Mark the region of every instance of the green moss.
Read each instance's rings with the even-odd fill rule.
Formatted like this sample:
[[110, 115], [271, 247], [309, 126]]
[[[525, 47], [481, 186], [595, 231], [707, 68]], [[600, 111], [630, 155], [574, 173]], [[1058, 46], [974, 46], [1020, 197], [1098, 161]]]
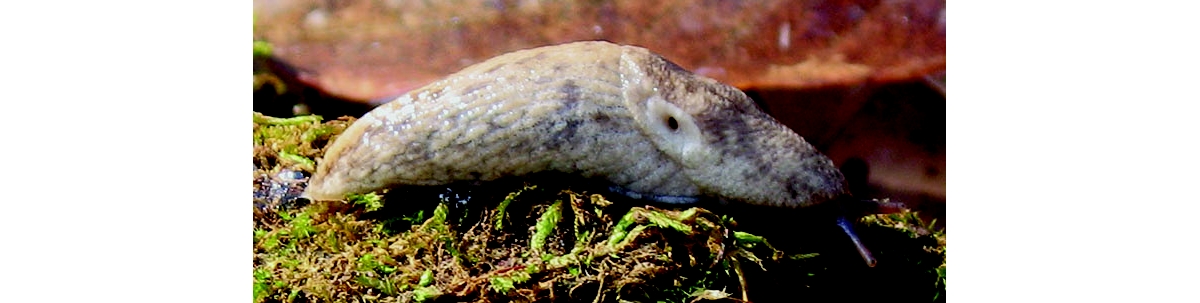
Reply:
[[937, 268], [938, 278], [937, 282], [935, 283], [935, 287], [939, 289], [939, 290], [934, 296], [933, 300], [937, 300], [939, 297], [944, 296], [946, 285], [946, 266], [947, 265], [943, 264]]
[[[397, 271], [395, 267], [388, 266], [383, 262], [376, 260], [375, 254], [369, 253], [359, 256], [358, 263], [358, 271], [377, 272], [387, 274]], [[385, 256], [382, 258], [390, 258]]]
[[[800, 248], [780, 250], [767, 240], [778, 236], [739, 229], [733, 220], [702, 208], [664, 209], [613, 204], [600, 195], [529, 184], [508, 190], [507, 195], [473, 197], [470, 207], [478, 211], [456, 210], [438, 201], [416, 201], [422, 197], [388, 194], [387, 199], [403, 205], [430, 205], [397, 213], [383, 208], [383, 194], [349, 195], [345, 201], [323, 201], [296, 208], [255, 208], [253, 289], [255, 302], [306, 301], [338, 302], [383, 301], [541, 301], [552, 296], [564, 301], [643, 301], [690, 302], [700, 299], [743, 299], [743, 288], [756, 303], [781, 292], [798, 299], [828, 301], [824, 294], [845, 293], [848, 286], [862, 287], [846, 281], [892, 281], [871, 284], [878, 288], [913, 280], [902, 289], [921, 296], [895, 297], [900, 301], [911, 301], [911, 297], [945, 299], [944, 231], [936, 231], [912, 213], [862, 218], [858, 227], [869, 247], [880, 252], [881, 268], [867, 269], [860, 263], [845, 265], [835, 257]], [[319, 160], [321, 150], [343, 130], [350, 120], [322, 122], [319, 117], [273, 118], [255, 115], [256, 174], [272, 175], [284, 168], [309, 169], [282, 156], [288, 154]], [[563, 220], [572, 221], [571, 228], [560, 228]]]
[[[663, 213], [652, 211], [648, 211], [642, 213], [654, 226], [670, 228], [677, 231], [687, 234], [693, 233], [691, 227], [683, 223], [680, 218], [674, 218], [670, 217]], [[690, 209], [684, 213], [680, 214], [681, 218], [686, 218], [694, 215], [694, 209]]]
[[505, 275], [493, 277], [489, 280], [491, 288], [496, 291], [502, 293], [507, 293], [515, 289], [519, 285], [532, 279], [532, 276], [529, 272], [521, 270], [513, 270], [505, 274]]
[[309, 212], [306, 211], [299, 214], [290, 221], [291, 229], [289, 235], [295, 239], [303, 239], [307, 238], [318, 231], [312, 224]]
[[434, 209], [432, 217], [425, 221], [424, 228], [428, 231], [435, 231], [440, 230], [445, 228], [446, 220], [449, 210], [449, 209], [446, 203], [441, 203]]
[[253, 276], [254, 276], [253, 295], [254, 301], [257, 302], [266, 297], [271, 291], [271, 272], [262, 268], [254, 269]]
[[355, 205], [362, 206], [367, 212], [371, 212], [379, 210], [383, 207], [382, 196], [379, 195], [373, 192], [365, 194], [352, 194], [347, 197], [347, 201]]
[[421, 275], [419, 280], [418, 285], [422, 287], [426, 287], [432, 284], [434, 280], [434, 278], [433, 273], [431, 269], [427, 269]]
[[632, 212], [627, 212], [614, 227], [607, 242], [609, 246], [615, 246], [627, 237], [631, 230], [630, 226], [632, 226], [635, 222], [636, 213]]
[[505, 294], [514, 289], [515, 289], [514, 281], [511, 277], [503, 276], [499, 276], [495, 277], [490, 277], [490, 285], [493, 290], [501, 293]]
[[273, 49], [272, 45], [265, 41], [253, 41], [253, 56], [256, 58], [263, 58], [272, 56]]
[[543, 251], [547, 240], [553, 232], [555, 227], [557, 226], [562, 217], [562, 200], [558, 200], [553, 203], [541, 216], [538, 220], [536, 226], [535, 233], [531, 241], [531, 247], [534, 252], [539, 252]]
[[507, 207], [523, 192], [528, 190], [532, 190], [538, 188], [535, 186], [527, 186], [519, 190], [511, 193], [506, 196], [504, 200], [502, 200], [496, 208], [494, 216], [493, 215], [494, 226], [496, 230], [502, 230], [506, 213]]
[[367, 276], [358, 276], [354, 279], [359, 285], [380, 291], [383, 295], [393, 296], [398, 294], [399, 290], [394, 283], [390, 280]]
[[284, 151], [279, 153], [278, 157], [282, 160], [286, 161], [291, 164], [296, 165], [301, 169], [307, 171], [315, 171], [315, 167], [316, 163], [312, 160], [303, 156], [302, 156]]
[[322, 116], [316, 115], [310, 115], [287, 118], [280, 118], [265, 116], [259, 113], [254, 113], [254, 123], [269, 126], [294, 126], [320, 124], [323, 119]]
[[296, 170], [311, 173], [315, 170], [316, 164], [314, 160], [320, 157], [321, 146], [313, 146], [315, 142], [330, 142], [348, 126], [354, 119], [345, 118], [322, 123], [322, 116], [302, 116], [287, 118], [280, 118], [265, 116], [255, 112], [253, 116], [254, 123], [253, 134], [255, 167], [261, 171], [261, 175], [270, 176], [284, 169]]
[[421, 287], [423, 288], [414, 289], [412, 292], [412, 297], [414, 301], [419, 302], [423, 302], [430, 301], [436, 299], [442, 295], [442, 291], [435, 287]]

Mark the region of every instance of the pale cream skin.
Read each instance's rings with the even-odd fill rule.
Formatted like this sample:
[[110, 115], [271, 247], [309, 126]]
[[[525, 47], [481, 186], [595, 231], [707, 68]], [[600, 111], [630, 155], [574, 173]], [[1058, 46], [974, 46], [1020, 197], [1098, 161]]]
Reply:
[[730, 202], [798, 208], [823, 203], [846, 194], [844, 178], [830, 160], [793, 132], [760, 110], [745, 94], [735, 88], [689, 72], [643, 48], [600, 42], [577, 42], [508, 53], [470, 67], [378, 107], [354, 123], [330, 145], [304, 195], [315, 200], [338, 200], [351, 193], [364, 193], [402, 185], [443, 185], [458, 181], [486, 181], [547, 171], [555, 171], [609, 181], [616, 191], [633, 197], [672, 203], [687, 203], [704, 196]]

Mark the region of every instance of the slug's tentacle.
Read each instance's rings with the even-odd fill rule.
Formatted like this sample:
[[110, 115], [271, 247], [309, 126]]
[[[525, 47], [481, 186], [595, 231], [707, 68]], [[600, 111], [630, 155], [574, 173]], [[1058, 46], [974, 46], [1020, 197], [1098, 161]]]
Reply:
[[846, 234], [850, 238], [856, 249], [865, 262], [868, 267], [873, 267], [877, 264], [877, 260], [873, 256], [871, 252], [866, 247], [862, 242], [854, 231], [851, 225], [844, 216], [839, 216], [836, 223]]

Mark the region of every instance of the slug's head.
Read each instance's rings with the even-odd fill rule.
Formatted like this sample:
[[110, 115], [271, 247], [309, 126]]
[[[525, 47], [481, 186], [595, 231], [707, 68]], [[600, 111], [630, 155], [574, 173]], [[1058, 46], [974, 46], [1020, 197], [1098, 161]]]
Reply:
[[708, 78], [693, 74], [668, 61], [641, 48], [628, 47], [621, 62], [626, 103], [641, 129], [659, 150], [682, 168], [678, 178], [686, 178], [704, 194], [727, 201], [767, 206], [805, 207], [835, 200], [847, 194], [843, 176], [830, 159], [821, 154], [798, 135], [759, 109], [757, 105], [740, 90]]

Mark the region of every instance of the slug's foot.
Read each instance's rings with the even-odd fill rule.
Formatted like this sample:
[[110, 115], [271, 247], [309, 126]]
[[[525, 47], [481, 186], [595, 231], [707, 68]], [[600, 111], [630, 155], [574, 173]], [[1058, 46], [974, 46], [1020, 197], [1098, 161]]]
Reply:
[[652, 201], [665, 204], [688, 205], [696, 204], [699, 202], [699, 198], [690, 196], [681, 196], [665, 195], [642, 193], [626, 189], [622, 187], [613, 185], [609, 187], [608, 190], [614, 193], [622, 195], [632, 199], [639, 200]]

